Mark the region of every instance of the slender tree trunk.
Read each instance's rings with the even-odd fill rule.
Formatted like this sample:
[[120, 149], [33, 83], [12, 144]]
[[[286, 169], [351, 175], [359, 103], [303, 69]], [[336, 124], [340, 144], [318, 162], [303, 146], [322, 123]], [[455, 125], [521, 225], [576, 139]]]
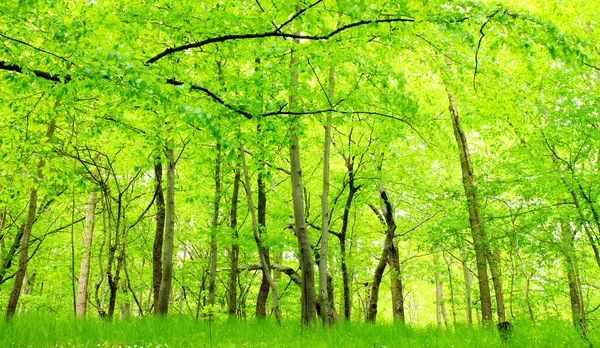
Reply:
[[501, 279], [500, 274], [498, 268], [498, 260], [497, 253], [492, 252], [488, 247], [487, 250], [487, 257], [493, 284], [496, 300], [497, 307], [498, 323], [502, 323], [506, 321], [505, 310], [503, 295]]
[[[24, 278], [27, 270], [29, 242], [31, 236], [32, 228], [36, 218], [38, 195], [38, 183], [34, 183], [30, 193], [30, 197], [28, 205], [28, 212], [21, 239], [20, 249], [20, 253], [18, 269], [15, 275], [15, 280], [8, 303], [6, 313], [6, 318], [10, 319], [15, 313], [18, 303]], [[51, 142], [53, 137], [56, 124], [56, 120], [52, 119], [48, 123], [46, 135], [47, 143]], [[43, 169], [45, 165], [45, 161], [42, 157], [39, 162], [37, 168], [37, 176], [38, 182], [43, 180]]]
[[174, 213], [175, 203], [174, 199], [175, 193], [174, 186], [175, 166], [175, 162], [173, 144], [173, 139], [167, 141], [166, 155], [168, 164], [167, 177], [166, 217], [164, 240], [163, 269], [159, 294], [158, 309], [158, 313], [162, 315], [168, 314], [169, 300], [172, 287], [173, 262], [174, 244]]
[[[303, 325], [308, 325], [312, 323], [316, 320], [316, 302], [315, 279], [312, 251], [310, 243], [305, 219], [303, 189], [299, 142], [297, 134], [299, 121], [294, 118], [290, 127], [290, 152], [292, 195], [295, 231], [297, 238], [299, 249], [299, 255], [302, 272], [301, 309], [301, 321]], [[293, 111], [295, 110], [297, 87], [298, 89], [298, 73], [295, 66], [297, 59], [294, 55], [294, 49], [292, 49], [290, 67], [292, 71], [289, 104], [289, 109]], [[301, 9], [297, 6], [298, 11]]]
[[214, 305], [215, 303], [215, 294], [216, 290], [215, 288], [217, 261], [217, 240], [216, 235], [218, 226], [219, 208], [219, 204], [221, 192], [221, 182], [220, 178], [221, 174], [221, 144], [217, 141], [216, 147], [217, 153], [215, 168], [215, 192], [213, 208], [211, 239], [210, 262], [209, 289], [209, 304]]
[[379, 191], [382, 205], [380, 213], [374, 206], [370, 206], [386, 226], [386, 231], [383, 249], [380, 259], [374, 273], [373, 282], [371, 286], [371, 292], [366, 315], [366, 321], [371, 322], [375, 322], [376, 320], [379, 294], [379, 289], [388, 258], [389, 252], [393, 245], [396, 226], [394, 219], [392, 206], [389, 200], [387, 193], [381, 184], [379, 184]]
[[441, 277], [439, 269], [439, 256], [437, 253], [434, 257], [434, 264], [436, 269], [435, 273], [436, 295], [436, 314], [438, 329], [442, 329], [442, 318], [446, 329], [449, 329], [449, 322], [447, 314], [444, 300], [443, 289], [443, 285], [441, 281]]
[[[448, 91], [449, 108], [452, 118], [452, 123], [455, 137], [459, 152], [462, 174], [462, 179], [468, 206], [469, 215], [469, 219], [475, 251], [480, 294], [482, 321], [486, 324], [492, 320], [492, 312], [490, 290], [488, 277], [486, 257], [487, 251], [487, 243], [485, 231], [480, 211], [479, 198], [477, 193], [475, 181], [466, 137], [460, 123], [458, 111], [456, 107], [453, 93]], [[452, 64], [449, 59], [446, 59], [446, 63], [450, 69]]]
[[346, 242], [347, 232], [349, 224], [349, 219], [350, 209], [354, 198], [361, 186], [355, 186], [354, 162], [352, 157], [348, 156], [345, 160], [347, 169], [348, 179], [348, 189], [349, 191], [343, 208], [342, 225], [340, 232], [337, 236], [340, 242], [341, 264], [343, 288], [344, 316], [345, 320], [350, 321], [351, 317], [352, 301], [350, 290], [350, 278], [347, 263], [348, 253], [347, 255]]
[[[330, 170], [329, 165], [331, 142], [331, 131], [332, 113], [327, 113], [325, 124], [325, 133], [323, 163], [323, 187], [321, 201], [322, 204], [321, 209], [322, 224], [321, 235], [321, 244], [319, 264], [319, 293], [321, 314], [323, 326], [331, 326], [330, 310], [330, 306], [328, 294], [328, 271], [329, 225], [329, 203], [328, 205], [330, 178]], [[329, 79], [329, 99], [333, 98], [335, 75], [335, 68], [330, 66]]]
[[574, 245], [575, 235], [568, 223], [561, 223], [561, 241], [563, 246], [564, 262], [567, 272], [567, 276], [569, 288], [570, 300], [572, 315], [572, 319], [574, 326], [578, 328], [583, 336], [587, 338], [587, 331], [584, 306], [582, 299], [582, 294], [578, 268], [574, 253]]
[[443, 251], [443, 257], [447, 267], [449, 285], [450, 289], [450, 296], [451, 306], [453, 319], [453, 323], [455, 326], [457, 321], [456, 317], [455, 298], [455, 296], [453, 283], [452, 270], [452, 266], [450, 261], [446, 255], [446, 251]]
[[[258, 193], [257, 216], [259, 232], [259, 236], [266, 232], [266, 209], [267, 205], [266, 194], [266, 190], [262, 171], [259, 171], [257, 181]], [[270, 286], [268, 275], [263, 272], [262, 274], [261, 281], [257, 298], [256, 309], [255, 313], [258, 318], [265, 318], [267, 314], [266, 307]], [[262, 251], [269, 270], [271, 265], [269, 249], [261, 246], [263, 249]], [[260, 134], [260, 124], [257, 130]]]
[[392, 309], [394, 321], [399, 321], [405, 323], [404, 303], [403, 286], [401, 276], [399, 253], [395, 243], [392, 243], [388, 255], [388, 264], [390, 268], [391, 284]]
[[88, 201], [86, 211], [86, 216], [82, 249], [82, 253], [79, 276], [78, 282], [76, 306], [76, 315], [79, 317], [85, 317], [87, 308], [88, 288], [90, 265], [90, 258], [93, 235], [94, 228], [95, 212], [97, 200], [95, 192], [89, 192], [88, 197]]
[[162, 263], [163, 245], [165, 222], [165, 201], [162, 183], [163, 169], [160, 156], [156, 158], [154, 168], [155, 178], [156, 210], [156, 222], [153, 249], [153, 280], [152, 284], [153, 288], [153, 306], [154, 314], [159, 314], [158, 306], [160, 289], [162, 274]]
[[237, 313], [237, 283], [238, 275], [239, 253], [237, 226], [237, 207], [239, 198], [239, 185], [241, 177], [239, 165], [237, 165], [235, 170], [231, 205], [230, 220], [230, 227], [232, 231], [233, 242], [231, 246], [230, 259], [231, 270], [229, 276], [229, 309], [228, 311], [230, 316], [235, 316]]
[[257, 245], [259, 257], [260, 258], [263, 274], [266, 275], [268, 281], [271, 287], [273, 303], [273, 309], [277, 322], [281, 324], [281, 316], [278, 304], [278, 295], [276, 285], [272, 279], [269, 266], [266, 261], [264, 250], [260, 236], [256, 215], [252, 198], [252, 194], [250, 184], [250, 180], [246, 163], [243, 143], [240, 143], [240, 148], [242, 167], [244, 173], [245, 183], [245, 188], [248, 201], [248, 205], [252, 221], [252, 226], [254, 238]]
[[472, 278], [469, 272], [467, 261], [466, 248], [464, 245], [461, 249], [462, 263], [463, 274], [465, 283], [465, 290], [464, 288], [465, 296], [466, 320], [468, 325], [471, 326], [473, 323], [472, 307], [471, 290], [471, 282]]

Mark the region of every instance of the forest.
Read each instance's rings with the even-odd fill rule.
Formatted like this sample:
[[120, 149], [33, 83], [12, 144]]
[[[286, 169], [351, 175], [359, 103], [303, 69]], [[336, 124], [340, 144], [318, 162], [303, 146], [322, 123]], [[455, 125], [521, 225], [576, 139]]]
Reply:
[[[591, 346], [600, 340], [600, 86], [600, 2], [579, 0], [226, 0], [7, 0], [0, 2], [0, 303], [4, 316], [0, 336], [15, 337], [52, 318], [63, 318], [63, 326], [144, 323], [166, 332], [195, 322], [208, 323], [213, 347], [213, 329], [227, 339], [228, 325], [263, 325], [273, 331], [282, 326], [308, 332], [303, 345], [327, 344], [317, 338], [354, 330], [378, 336], [378, 330], [393, 330], [391, 336], [451, 334], [447, 346], [461, 337], [504, 344], [526, 331], [549, 337], [555, 329], [574, 341], [551, 341], [544, 346]], [[105, 347], [131, 344], [108, 340]], [[174, 340], [169, 346], [188, 345]]]

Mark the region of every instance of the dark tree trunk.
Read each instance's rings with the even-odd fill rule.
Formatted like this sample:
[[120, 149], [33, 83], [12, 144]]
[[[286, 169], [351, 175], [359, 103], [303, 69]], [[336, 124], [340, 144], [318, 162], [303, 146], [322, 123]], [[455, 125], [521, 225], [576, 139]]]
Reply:
[[155, 314], [159, 314], [158, 308], [158, 304], [162, 272], [162, 255], [165, 221], [165, 203], [164, 194], [162, 186], [162, 181], [163, 169], [160, 156], [155, 161], [154, 171], [155, 175], [156, 213], [156, 218], [155, 234], [153, 248], [153, 279], [152, 283], [153, 289], [153, 308]]
[[238, 275], [239, 253], [237, 226], [237, 207], [239, 198], [239, 185], [241, 176], [239, 166], [236, 166], [234, 177], [230, 217], [230, 227], [232, 231], [233, 242], [232, 242], [230, 255], [230, 262], [231, 270], [229, 276], [229, 307], [228, 311], [230, 316], [235, 316], [237, 313], [237, 283]]

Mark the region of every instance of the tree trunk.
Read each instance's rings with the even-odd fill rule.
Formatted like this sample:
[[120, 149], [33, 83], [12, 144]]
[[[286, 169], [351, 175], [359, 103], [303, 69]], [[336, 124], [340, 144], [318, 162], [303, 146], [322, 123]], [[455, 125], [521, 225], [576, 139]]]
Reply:
[[450, 261], [446, 255], [446, 254], [445, 250], [443, 253], [443, 257], [447, 267], [448, 277], [450, 292], [451, 309], [452, 309], [453, 324], [456, 325], [457, 320], [456, 319], [455, 297], [453, 282], [452, 271], [452, 266]]
[[160, 155], [155, 160], [154, 171], [155, 175], [156, 213], [155, 221], [156, 219], [155, 234], [153, 248], [153, 280], [152, 284], [153, 288], [153, 309], [155, 314], [159, 314], [158, 307], [159, 296], [162, 273], [162, 254], [165, 223], [165, 201], [162, 183], [163, 169]]
[[[260, 237], [266, 230], [266, 208], [267, 204], [265, 184], [263, 180], [263, 175], [262, 171], [259, 171], [257, 180], [258, 194], [257, 215], [259, 234]], [[255, 314], [259, 318], [265, 318], [267, 314], [266, 307], [270, 287], [268, 277], [263, 271], [257, 299]], [[269, 250], [261, 246], [263, 248], [262, 252], [264, 256], [267, 265], [269, 269], [271, 264]], [[260, 134], [260, 125], [257, 130]]]
[[338, 236], [340, 242], [341, 264], [343, 287], [344, 315], [345, 320], [350, 321], [351, 317], [352, 302], [350, 290], [350, 278], [347, 263], [347, 257], [346, 240], [349, 223], [349, 219], [350, 209], [354, 198], [360, 187], [355, 186], [354, 162], [352, 157], [348, 156], [345, 160], [347, 169], [348, 179], [348, 189], [349, 191], [343, 209], [342, 222], [342, 226]]
[[384, 243], [380, 259], [374, 273], [373, 282], [371, 285], [371, 290], [369, 302], [366, 315], [366, 322], [375, 322], [376, 320], [380, 284], [382, 279], [385, 268], [388, 261], [388, 255], [394, 243], [394, 234], [396, 229], [396, 225], [394, 219], [392, 206], [385, 190], [380, 183], [379, 188], [380, 197], [382, 202], [381, 213], [374, 206], [370, 206], [378, 216], [386, 224], [386, 231]]
[[221, 183], [220, 179], [221, 173], [221, 144], [217, 141], [216, 147], [217, 153], [215, 168], [215, 190], [213, 210], [211, 238], [210, 261], [209, 290], [209, 304], [214, 305], [215, 303], [215, 290], [217, 259], [217, 234], [219, 211], [219, 204], [221, 192]]
[[563, 246], [564, 262], [567, 272], [567, 276], [569, 288], [570, 301], [572, 314], [572, 319], [574, 326], [578, 328], [583, 336], [587, 338], [587, 332], [584, 307], [582, 299], [582, 294], [578, 268], [574, 253], [574, 245], [575, 235], [568, 223], [561, 223], [561, 241]]
[[[10, 319], [15, 313], [18, 303], [24, 278], [27, 270], [29, 241], [31, 236], [32, 228], [36, 218], [39, 182], [43, 180], [43, 169], [45, 165], [45, 161], [42, 157], [39, 161], [37, 168], [37, 182], [33, 184], [28, 205], [28, 212], [21, 239], [20, 249], [20, 253], [18, 269], [15, 275], [15, 280], [8, 303], [6, 313], [6, 318]], [[48, 123], [46, 135], [46, 142], [51, 143], [56, 124], [56, 120], [52, 119]]]
[[167, 177], [166, 217], [164, 240], [163, 269], [159, 293], [158, 309], [158, 313], [162, 315], [168, 314], [169, 301], [172, 285], [174, 242], [174, 213], [175, 203], [174, 198], [175, 194], [174, 187], [175, 165], [173, 143], [173, 139], [167, 141], [166, 155], [168, 164]]
[[93, 236], [95, 216], [95, 211], [97, 200], [95, 192], [89, 192], [88, 197], [88, 202], [86, 212], [86, 216], [82, 249], [82, 254], [78, 282], [76, 306], [76, 315], [79, 317], [85, 317], [87, 308], [88, 288], [90, 265], [90, 256]]
[[497, 307], [498, 323], [506, 322], [504, 301], [503, 298], [502, 285], [499, 271], [498, 270], [498, 257], [488, 248], [486, 248], [487, 259], [489, 265], [493, 283], [496, 300]]
[[[475, 251], [480, 294], [482, 321], [486, 324], [492, 320], [492, 313], [491, 300], [486, 260], [487, 248], [487, 243], [485, 231], [480, 211], [479, 198], [477, 193], [475, 181], [466, 137], [460, 123], [458, 111], [455, 105], [454, 96], [452, 92], [448, 91], [449, 108], [452, 118], [452, 123], [456, 142], [458, 147], [462, 173], [462, 179], [468, 207], [469, 215], [469, 219]], [[449, 69], [451, 68], [451, 61], [446, 58], [446, 63]], [[446, 82], [446, 87], [448, 90], [448, 85]]]
[[[303, 189], [299, 143], [297, 135], [298, 120], [294, 118], [290, 127], [290, 153], [292, 194], [295, 231], [299, 248], [299, 256], [302, 272], [301, 309], [301, 321], [303, 325], [308, 325], [312, 323], [316, 320], [316, 300], [314, 268], [312, 252], [305, 220]], [[291, 49], [291, 56], [290, 67], [292, 71], [289, 104], [289, 108], [291, 111], [295, 110], [297, 87], [298, 89], [298, 73], [294, 66], [298, 60], [294, 55], [294, 49]], [[300, 10], [299, 5], [296, 10]]]
[[[323, 157], [323, 187], [321, 201], [322, 204], [321, 209], [322, 227], [321, 232], [321, 244], [319, 264], [319, 288], [320, 308], [323, 326], [331, 326], [329, 295], [328, 297], [328, 269], [329, 227], [329, 206], [328, 202], [329, 192], [330, 170], [329, 166], [331, 142], [331, 131], [332, 113], [327, 113], [325, 124], [324, 154]], [[334, 91], [335, 71], [335, 67], [330, 67], [329, 76], [329, 99], [332, 98]]]
[[403, 287], [401, 275], [399, 256], [399, 252], [394, 242], [392, 243], [388, 255], [388, 264], [390, 268], [391, 286], [392, 308], [394, 321], [399, 321], [403, 323], [405, 322]]
[[434, 264], [436, 269], [435, 274], [436, 296], [436, 314], [438, 329], [442, 329], [442, 318], [446, 329], [449, 329], [449, 322], [444, 301], [443, 289], [443, 285], [441, 281], [441, 277], [439, 269], [439, 255], [436, 253], [434, 256]]
[[237, 279], [238, 275], [239, 253], [237, 226], [237, 207], [239, 198], [239, 184], [241, 176], [239, 165], [237, 165], [235, 170], [230, 215], [230, 227], [232, 231], [233, 242], [231, 246], [230, 259], [231, 270], [229, 276], [229, 307], [228, 311], [230, 316], [235, 316], [237, 313]]
[[273, 309], [277, 322], [281, 324], [281, 316], [278, 304], [278, 295], [276, 286], [271, 277], [270, 269], [265, 257], [264, 250], [260, 236], [256, 215], [252, 198], [252, 194], [250, 184], [250, 180], [246, 163], [243, 143], [240, 143], [240, 148], [242, 167], [244, 173], [245, 183], [245, 188], [248, 201], [248, 205], [252, 221], [252, 226], [254, 238], [257, 245], [259, 257], [260, 258], [263, 274], [266, 275], [268, 281], [271, 287], [273, 303]]
[[464, 245], [461, 249], [463, 274], [465, 283], [465, 297], [466, 319], [467, 323], [470, 327], [473, 323], [472, 307], [471, 290], [471, 282], [472, 278], [469, 272], [467, 261], [466, 248]]

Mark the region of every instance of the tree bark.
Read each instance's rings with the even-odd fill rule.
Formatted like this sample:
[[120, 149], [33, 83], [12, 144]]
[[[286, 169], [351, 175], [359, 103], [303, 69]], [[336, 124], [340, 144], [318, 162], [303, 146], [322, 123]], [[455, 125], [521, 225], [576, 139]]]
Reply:
[[88, 201], [86, 211], [86, 216], [82, 249], [82, 254], [78, 282], [76, 306], [76, 315], [79, 317], [85, 317], [87, 308], [88, 288], [90, 265], [90, 256], [93, 237], [96, 205], [97, 202], [96, 193], [92, 191], [88, 195]]
[[[319, 291], [321, 318], [324, 326], [331, 326], [329, 295], [328, 297], [328, 270], [329, 226], [329, 206], [328, 201], [329, 195], [330, 167], [329, 162], [330, 158], [331, 138], [331, 131], [332, 113], [327, 113], [325, 124], [324, 148], [323, 161], [323, 187], [321, 199], [322, 204], [321, 209], [322, 226], [321, 231], [321, 244], [319, 264]], [[335, 68], [330, 66], [329, 77], [329, 99], [333, 98], [335, 75]]]
[[173, 263], [174, 243], [174, 213], [175, 203], [174, 198], [175, 194], [174, 187], [175, 164], [173, 144], [173, 140], [169, 139], [167, 142], [166, 154], [168, 166], [167, 175], [166, 219], [165, 226], [163, 261], [163, 269], [159, 293], [158, 313], [162, 315], [168, 314], [169, 302], [172, 286]]
[[158, 156], [155, 161], [154, 170], [155, 176], [156, 214], [155, 221], [156, 219], [155, 233], [153, 247], [153, 279], [152, 283], [153, 289], [153, 306], [154, 314], [159, 314], [158, 306], [160, 289], [162, 274], [162, 264], [163, 244], [165, 224], [165, 201], [162, 183], [163, 169], [160, 156]]
[[[299, 144], [297, 133], [298, 121], [295, 117], [290, 127], [290, 152], [292, 195], [294, 218], [295, 232], [299, 248], [299, 255], [302, 272], [301, 311], [301, 321], [303, 325], [308, 325], [312, 323], [316, 320], [316, 299], [314, 265], [312, 258], [312, 252], [306, 225], [304, 206], [302, 175]], [[289, 109], [294, 112], [296, 101], [296, 95], [298, 87], [298, 73], [295, 66], [297, 59], [294, 55], [294, 49], [292, 49], [290, 65], [291, 71], [291, 84], [289, 100]], [[298, 12], [301, 8], [297, 6]]]
[[[458, 147], [462, 173], [462, 181], [467, 201], [471, 230], [475, 251], [480, 294], [482, 321], [487, 325], [492, 319], [492, 312], [490, 291], [486, 260], [487, 250], [487, 240], [480, 211], [479, 198], [477, 193], [475, 181], [466, 137], [460, 123], [459, 114], [455, 104], [453, 92], [448, 91], [447, 94], [449, 102], [449, 110], [451, 114], [455, 139]], [[449, 69], [451, 68], [451, 61], [446, 58], [446, 63]], [[449, 86], [445, 81], [447, 90]]]
[[567, 271], [567, 277], [569, 289], [570, 301], [573, 325], [580, 330], [581, 334], [585, 337], [587, 337], [587, 331], [584, 306], [578, 268], [574, 253], [574, 245], [575, 235], [568, 223], [561, 223], [561, 240], [563, 248], [564, 264]]
[[220, 178], [221, 174], [221, 144], [217, 141], [216, 147], [217, 153], [215, 168], [215, 190], [213, 210], [211, 238], [210, 261], [209, 288], [209, 304], [214, 305], [215, 303], [215, 294], [216, 288], [215, 289], [217, 261], [217, 237], [216, 235], [218, 226], [219, 206], [221, 191], [221, 182]]
[[273, 304], [273, 309], [277, 322], [281, 324], [281, 316], [278, 304], [278, 295], [276, 285], [272, 279], [269, 266], [266, 261], [264, 250], [260, 236], [252, 196], [250, 184], [250, 180], [246, 163], [243, 143], [240, 143], [240, 148], [242, 167], [244, 173], [245, 183], [245, 188], [248, 201], [248, 205], [252, 221], [252, 226], [254, 238], [257, 245], [258, 251], [263, 273], [266, 277], [271, 287]]
[[[262, 171], [259, 171], [257, 181], [258, 193], [257, 212], [257, 216], [259, 232], [259, 237], [266, 231], [266, 209], [267, 205], [265, 184], [263, 179], [263, 175]], [[270, 287], [270, 284], [267, 276], [263, 271], [257, 299], [255, 314], [259, 318], [265, 318], [267, 314], [266, 307]], [[261, 246], [263, 248], [262, 252], [268, 267], [270, 269], [271, 260], [270, 259], [269, 249]], [[260, 132], [260, 127], [258, 127], [258, 131]]]
[[471, 282], [472, 278], [469, 272], [467, 261], [466, 248], [464, 245], [461, 249], [462, 263], [463, 274], [465, 283], [465, 297], [466, 319], [467, 323], [470, 327], [473, 323], [472, 307], [471, 290]]
[[[39, 161], [37, 168], [37, 176], [38, 182], [34, 183], [30, 193], [30, 197], [28, 205], [28, 212], [21, 239], [20, 248], [20, 253], [18, 269], [15, 275], [15, 279], [7, 307], [6, 314], [6, 318], [9, 319], [14, 316], [18, 303], [24, 278], [27, 270], [29, 241], [31, 236], [32, 228], [36, 218], [38, 195], [38, 190], [39, 182], [43, 180], [43, 169], [45, 165], [45, 161], [43, 157]], [[46, 142], [51, 143], [54, 133], [56, 124], [56, 120], [52, 119], [48, 123], [46, 135]]]
[[392, 309], [394, 321], [405, 322], [403, 287], [401, 276], [401, 273], [399, 257], [399, 253], [395, 243], [392, 243], [388, 255], [388, 264], [390, 268], [391, 285]]
[[394, 219], [392, 206], [389, 200], [387, 193], [380, 183], [379, 188], [380, 197], [382, 202], [381, 213], [374, 206], [370, 206], [378, 216], [386, 224], [386, 231], [384, 243], [380, 259], [374, 273], [373, 281], [371, 285], [371, 290], [369, 302], [365, 318], [367, 322], [375, 322], [378, 308], [379, 290], [380, 285], [386, 265], [388, 261], [388, 255], [394, 243], [394, 234], [396, 229], [396, 225]]
[[241, 177], [239, 165], [236, 165], [234, 176], [233, 190], [232, 195], [230, 218], [230, 227], [232, 231], [233, 242], [231, 246], [230, 259], [231, 270], [229, 276], [229, 296], [228, 311], [230, 316], [235, 316], [237, 313], [237, 283], [238, 275], [239, 253], [237, 226], [237, 207], [239, 198], [239, 184]]

